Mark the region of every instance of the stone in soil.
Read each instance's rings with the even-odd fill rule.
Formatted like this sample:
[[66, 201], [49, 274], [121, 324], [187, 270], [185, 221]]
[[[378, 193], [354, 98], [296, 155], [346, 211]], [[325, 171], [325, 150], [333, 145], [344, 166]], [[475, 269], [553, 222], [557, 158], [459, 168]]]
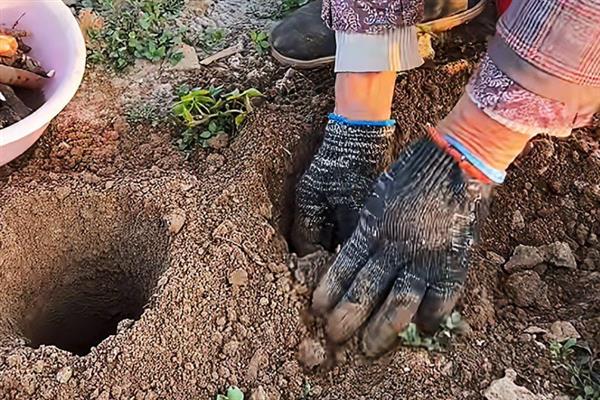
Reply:
[[556, 242], [544, 247], [545, 254], [545, 258], [547, 262], [554, 266], [559, 267], [570, 269], [575, 269], [577, 266], [575, 258], [569, 245], [565, 242]]
[[545, 260], [539, 250], [535, 247], [522, 245], [518, 245], [509, 261], [503, 266], [505, 270], [510, 273], [516, 272], [528, 269], [531, 269]]
[[550, 305], [548, 297], [548, 286], [542, 281], [540, 277], [536, 272], [528, 270], [526, 271], [517, 272], [509, 276], [505, 284], [506, 291], [514, 304], [520, 307], [529, 307], [536, 306], [546, 308]]
[[566, 321], [556, 321], [550, 326], [550, 331], [545, 334], [545, 339], [549, 341], [554, 341], [561, 342], [571, 338], [577, 339], [581, 338], [581, 336], [574, 326], [570, 322]]
[[517, 377], [517, 373], [512, 369], [507, 369], [503, 378], [493, 381], [489, 387], [484, 392], [484, 396], [486, 400], [549, 400], [549, 398], [545, 396], [535, 394], [525, 387], [519, 386], [514, 382]]

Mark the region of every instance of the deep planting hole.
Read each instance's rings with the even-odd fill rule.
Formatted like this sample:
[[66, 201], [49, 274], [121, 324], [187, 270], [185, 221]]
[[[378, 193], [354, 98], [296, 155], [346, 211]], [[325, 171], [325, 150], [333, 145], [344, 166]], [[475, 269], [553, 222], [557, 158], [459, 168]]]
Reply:
[[161, 274], [168, 267], [169, 237], [163, 221], [150, 210], [131, 204], [121, 197], [95, 193], [76, 198], [72, 195], [62, 200], [47, 194], [14, 201], [7, 205], [0, 223], [0, 239], [3, 251], [0, 257], [0, 290], [3, 294], [0, 304], [0, 334], [4, 337], [22, 337], [33, 347], [52, 345], [79, 355], [84, 355], [110, 335], [115, 334], [119, 322], [125, 319], [138, 320], [150, 300]]

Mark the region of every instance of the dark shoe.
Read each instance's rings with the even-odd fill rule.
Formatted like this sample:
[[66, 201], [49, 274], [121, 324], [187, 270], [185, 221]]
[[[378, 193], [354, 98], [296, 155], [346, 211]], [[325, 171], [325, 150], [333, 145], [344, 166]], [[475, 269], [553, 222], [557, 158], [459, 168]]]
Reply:
[[[280, 63], [300, 68], [313, 68], [334, 62], [336, 46], [335, 41], [335, 33], [327, 28], [321, 18], [322, 0], [316, 0], [296, 10], [276, 26], [271, 33], [271, 42], [272, 54]], [[436, 33], [443, 32], [470, 21], [484, 11], [486, 0], [425, 0], [425, 7], [424, 22], [418, 25], [423, 31]]]

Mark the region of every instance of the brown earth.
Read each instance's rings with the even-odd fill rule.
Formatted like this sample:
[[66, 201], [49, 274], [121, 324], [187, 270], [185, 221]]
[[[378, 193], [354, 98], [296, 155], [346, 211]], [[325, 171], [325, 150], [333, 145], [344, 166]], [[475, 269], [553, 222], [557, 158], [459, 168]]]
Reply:
[[[474, 330], [467, 336], [457, 338], [450, 349], [441, 353], [402, 348], [376, 361], [362, 357], [355, 340], [340, 349], [323, 348], [322, 324], [307, 312], [316, 265], [325, 265], [327, 256], [306, 261], [290, 256], [285, 238], [292, 214], [293, 186], [319, 141], [326, 115], [333, 105], [333, 75], [330, 70], [288, 73], [267, 60], [240, 57], [236, 68], [217, 66], [187, 75], [167, 73], [145, 80], [120, 80], [92, 70], [74, 101], [30, 152], [0, 171], [0, 338], [0, 399], [210, 399], [230, 385], [238, 385], [254, 399], [482, 399], [482, 391], [508, 367], [519, 372], [519, 383], [538, 393], [554, 395], [564, 391], [565, 377], [555, 373], [543, 335], [523, 333], [530, 325], [546, 329], [556, 320], [570, 320], [585, 339], [599, 347], [600, 316], [600, 232], [600, 127], [579, 130], [567, 140], [538, 139], [512, 167], [506, 184], [498, 189], [459, 309]], [[122, 109], [127, 100], [147, 93], [148, 85], [189, 83], [206, 85], [208, 81], [259, 86], [268, 96], [229, 147], [216, 151], [199, 150], [187, 158], [173, 146], [173, 126], [128, 123]], [[423, 125], [440, 120], [457, 100], [484, 45], [483, 35], [490, 23], [480, 22], [460, 30], [439, 47], [436, 62], [399, 77], [394, 108], [399, 147], [423, 133]], [[549, 303], [518, 308], [505, 288], [509, 276], [500, 265], [519, 244], [539, 245], [566, 241], [576, 256], [577, 269], [546, 268], [538, 271]], [[518, 210], [525, 223], [513, 224]]]

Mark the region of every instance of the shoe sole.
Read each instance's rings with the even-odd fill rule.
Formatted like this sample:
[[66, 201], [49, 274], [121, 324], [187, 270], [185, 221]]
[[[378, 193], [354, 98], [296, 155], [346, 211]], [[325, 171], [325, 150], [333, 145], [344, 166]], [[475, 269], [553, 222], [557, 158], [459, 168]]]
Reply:
[[[439, 33], [444, 32], [471, 21], [482, 13], [485, 8], [487, 0], [480, 0], [477, 4], [469, 9], [456, 14], [417, 25], [418, 29], [426, 32]], [[279, 63], [300, 69], [309, 69], [333, 63], [335, 60], [335, 56], [328, 56], [306, 61], [304, 60], [299, 60], [287, 57], [277, 51], [272, 47], [271, 54]]]

